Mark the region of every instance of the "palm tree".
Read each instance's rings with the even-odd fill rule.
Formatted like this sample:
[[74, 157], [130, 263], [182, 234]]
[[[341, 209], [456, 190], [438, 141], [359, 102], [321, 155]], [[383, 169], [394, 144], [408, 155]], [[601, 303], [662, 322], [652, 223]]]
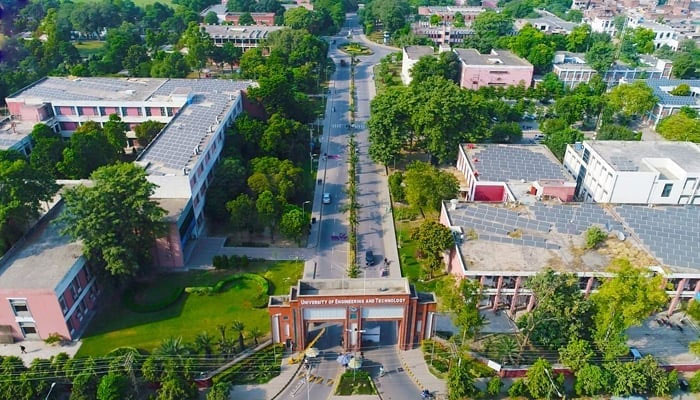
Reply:
[[227, 326], [223, 324], [216, 325], [221, 337], [220, 340], [220, 341], [224, 341], [226, 340], [226, 336]]
[[257, 346], [258, 344], [258, 339], [262, 337], [262, 333], [258, 327], [253, 327], [249, 332], [250, 337], [252, 337], [254, 341], [254, 345]]
[[194, 345], [196, 350], [200, 353], [203, 352], [208, 358], [212, 352], [213, 338], [205, 330], [196, 336], [194, 340]]
[[488, 346], [490, 355], [498, 359], [501, 364], [517, 365], [519, 356], [519, 346], [516, 340], [511, 335], [501, 335], [491, 340]]
[[180, 356], [185, 355], [189, 352], [187, 348], [182, 341], [181, 337], [173, 338], [175, 337], [169, 337], [161, 342], [157, 350], [156, 348], [156, 353], [161, 355], [176, 356]]
[[232, 322], [232, 327], [233, 331], [238, 333], [238, 339], [240, 350], [241, 351], [243, 351], [244, 347], [244, 338], [243, 334], [245, 329], [245, 324], [241, 321], [236, 320]]
[[226, 358], [228, 358], [234, 354], [235, 352], [235, 342], [231, 339], [223, 339], [225, 340], [220, 340], [218, 343], [219, 350], [222, 355]]

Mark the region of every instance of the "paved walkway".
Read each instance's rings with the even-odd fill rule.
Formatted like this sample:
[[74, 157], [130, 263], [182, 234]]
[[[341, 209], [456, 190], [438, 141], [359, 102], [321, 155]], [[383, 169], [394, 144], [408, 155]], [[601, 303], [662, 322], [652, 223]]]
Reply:
[[422, 350], [419, 348], [399, 352], [400, 358], [407, 372], [417, 384], [421, 390], [427, 389], [437, 395], [447, 395], [447, 389], [445, 381], [437, 378], [429, 371], [427, 363], [425, 361]]
[[353, 395], [351, 396], [333, 396], [329, 397], [329, 400], [377, 400], [381, 398], [377, 395]]
[[[26, 366], [29, 366], [33, 360], [38, 358], [43, 359], [47, 359], [58, 354], [63, 352], [72, 357], [77, 353], [82, 343], [81, 341], [74, 341], [64, 345], [48, 345], [42, 341], [36, 341], [26, 340], [21, 342], [12, 344], [6, 344], [0, 345], [0, 356], [16, 356], [22, 359]], [[26, 346], [26, 354], [21, 354], [20, 345]]]
[[299, 368], [299, 364], [290, 365], [289, 358], [283, 358], [281, 366], [281, 372], [282, 373], [265, 384], [233, 385], [229, 398], [232, 400], [252, 400], [273, 399], [279, 392], [283, 390], [294, 377]]
[[314, 249], [302, 248], [286, 248], [264, 247], [224, 247], [225, 237], [204, 237], [198, 238], [187, 266], [191, 268], [204, 268], [212, 266], [212, 258], [216, 255], [245, 255], [252, 258], [271, 260], [307, 260], [312, 258], [314, 254]]

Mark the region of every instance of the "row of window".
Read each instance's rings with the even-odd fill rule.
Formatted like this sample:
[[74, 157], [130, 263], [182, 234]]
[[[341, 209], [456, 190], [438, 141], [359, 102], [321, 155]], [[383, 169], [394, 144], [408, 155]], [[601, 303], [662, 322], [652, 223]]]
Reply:
[[[75, 107], [71, 106], [55, 106], [55, 115], [61, 115], [98, 116], [96, 115], [106, 116], [120, 112], [121, 116], [144, 116], [144, 107], [97, 107], [79, 106]], [[145, 116], [173, 116], [177, 109], [173, 107], [145, 107]]]
[[[77, 274], [73, 281], [69, 285], [70, 294], [73, 301], [77, 300], [83, 289], [84, 289], [82, 283], [79, 278], [81, 274]], [[69, 310], [69, 308], [63, 294], [61, 294], [58, 299], [61, 308], [64, 316]], [[92, 274], [88, 265], [85, 265], [84, 269], [85, 275], [85, 280], [86, 284], [90, 282], [92, 278]]]

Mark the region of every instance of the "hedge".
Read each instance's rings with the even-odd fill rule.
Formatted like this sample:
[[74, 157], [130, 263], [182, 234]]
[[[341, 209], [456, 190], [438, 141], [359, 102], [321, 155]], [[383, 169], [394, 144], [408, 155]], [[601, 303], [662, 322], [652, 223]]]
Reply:
[[148, 313], [160, 311], [170, 306], [180, 299], [185, 290], [184, 288], [180, 287], [174, 289], [168, 296], [157, 302], [146, 304], [142, 304], [137, 302], [134, 297], [135, 297], [136, 292], [135, 288], [129, 288], [124, 292], [123, 301], [126, 308], [133, 312], [140, 313]]

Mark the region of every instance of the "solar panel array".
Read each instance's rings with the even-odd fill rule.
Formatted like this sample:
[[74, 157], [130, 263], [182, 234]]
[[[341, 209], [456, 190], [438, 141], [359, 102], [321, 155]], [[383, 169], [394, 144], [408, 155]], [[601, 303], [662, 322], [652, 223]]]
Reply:
[[700, 206], [678, 206], [659, 208], [650, 208], [646, 206], [620, 205], [615, 208], [619, 215], [636, 234], [646, 247], [659, 259], [665, 264], [673, 266], [691, 268], [700, 268], [700, 252], [697, 251], [697, 247], [700, 242]]
[[540, 203], [535, 203], [531, 207], [537, 219], [551, 223], [556, 227], [559, 232], [564, 234], [579, 235], [593, 225], [601, 225], [608, 231], [616, 230], [623, 231], [623, 226], [609, 215], [598, 205], [591, 203], [582, 203], [579, 205], [547, 205]]
[[480, 180], [503, 182], [523, 179], [529, 182], [541, 179], [560, 179], [567, 178], [560, 165], [552, 161], [544, 154], [523, 147], [490, 145], [475, 151], [471, 158], [474, 166], [478, 172]]
[[[472, 228], [478, 235], [478, 239], [502, 243], [548, 249], [560, 249], [559, 245], [547, 242], [546, 235], [550, 230], [551, 224], [521, 216], [518, 212], [506, 209], [481, 204], [459, 208], [450, 212], [452, 223], [463, 227], [466, 233]], [[517, 230], [521, 231], [519, 236], [508, 236]]]
[[660, 103], [667, 105], [675, 105], [679, 106], [688, 105], [694, 105], [700, 103], [697, 97], [689, 96], [674, 96], [663, 90], [662, 87], [670, 87], [674, 88], [681, 84], [685, 83], [692, 87], [696, 87], [700, 86], [700, 80], [689, 80], [667, 79], [647, 79], [646, 81], [647, 85], [651, 88], [655, 96], [660, 99]]
[[113, 78], [91, 78], [87, 77], [76, 79], [57, 77], [50, 77], [19, 93], [23, 97], [38, 97], [45, 101], [58, 100], [116, 100], [120, 98], [127, 98], [135, 101], [144, 100], [166, 79], [135, 79]]

